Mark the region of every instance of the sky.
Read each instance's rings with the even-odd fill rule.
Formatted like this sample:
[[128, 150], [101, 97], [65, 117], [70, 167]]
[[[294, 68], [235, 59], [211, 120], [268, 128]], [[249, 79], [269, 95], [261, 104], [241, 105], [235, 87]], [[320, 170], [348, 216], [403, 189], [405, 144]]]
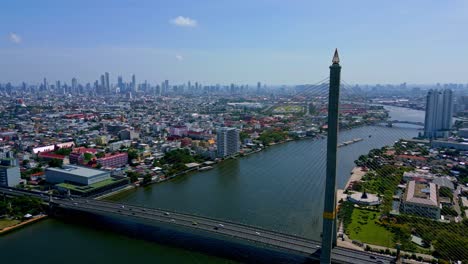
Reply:
[[439, 82], [468, 83], [468, 0], [397, 0], [387, 1], [365, 0], [332, 0], [322, 1], [300, 0], [67, 0], [2, 0], [0, 6], [0, 82], [18, 82], [39, 83], [45, 77], [51, 82], [58, 80], [69, 82], [74, 76], [82, 83], [93, 82], [104, 72], [109, 72], [114, 84], [119, 74], [128, 82], [134, 72], [138, 82], [148, 81], [154, 83], [169, 79], [171, 83], [200, 82], [204, 84], [254, 84], [258, 81], [266, 84], [285, 85], [315, 83], [327, 77], [334, 49], [338, 47], [342, 68], [342, 79], [349, 83], [412, 83], [427, 84]]

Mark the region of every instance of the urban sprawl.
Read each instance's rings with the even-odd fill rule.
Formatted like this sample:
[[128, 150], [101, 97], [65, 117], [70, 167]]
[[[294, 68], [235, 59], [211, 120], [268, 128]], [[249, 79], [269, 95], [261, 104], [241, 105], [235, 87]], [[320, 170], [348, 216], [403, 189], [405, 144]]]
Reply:
[[[263, 150], [273, 145], [295, 140], [311, 140], [325, 137], [327, 132], [328, 84], [287, 86], [245, 85], [203, 85], [198, 82], [172, 86], [167, 80], [156, 85], [146, 82], [137, 84], [135, 74], [128, 83], [119, 76], [116, 84], [111, 84], [109, 73], [104, 73], [96, 83], [82, 84], [74, 77], [69, 85], [58, 81], [51, 85], [45, 78], [39, 85], [0, 83], [0, 186], [25, 189], [45, 194], [97, 198], [150, 184], [155, 184], [180, 176], [211, 169], [225, 159], [238, 159]], [[394, 126], [397, 122], [390, 117], [385, 107], [389, 105], [427, 111], [424, 126], [417, 138], [403, 138], [391, 146], [375, 149], [359, 157], [348, 184], [338, 192], [339, 243], [348, 247], [394, 255], [401, 254], [410, 259], [438, 263], [455, 258], [468, 262], [468, 167], [468, 122], [464, 119], [468, 109], [468, 84], [404, 85], [366, 85], [342, 86], [339, 127], [345, 129], [366, 125]], [[0, 232], [42, 215], [44, 211], [39, 204], [24, 197], [0, 201]], [[366, 140], [367, 134], [351, 141], [339, 143], [340, 147]]]

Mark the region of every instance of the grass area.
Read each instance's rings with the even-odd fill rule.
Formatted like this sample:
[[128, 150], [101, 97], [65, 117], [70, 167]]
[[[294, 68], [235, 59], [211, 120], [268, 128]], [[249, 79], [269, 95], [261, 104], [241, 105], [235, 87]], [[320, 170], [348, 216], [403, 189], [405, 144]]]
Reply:
[[395, 243], [393, 241], [393, 234], [385, 228], [377, 224], [376, 221], [378, 221], [380, 217], [380, 213], [378, 212], [371, 211], [355, 208], [352, 214], [352, 221], [349, 225], [347, 229], [347, 233], [352, 240], [357, 240], [362, 242], [381, 246], [390, 247], [395, 247]]
[[278, 106], [274, 108], [273, 112], [278, 113], [297, 113], [303, 111], [303, 107], [302, 106], [292, 105], [284, 105], [282, 106]]
[[0, 230], [1, 230], [7, 227], [13, 226], [20, 223], [22, 221], [18, 220], [1, 219], [0, 220]]

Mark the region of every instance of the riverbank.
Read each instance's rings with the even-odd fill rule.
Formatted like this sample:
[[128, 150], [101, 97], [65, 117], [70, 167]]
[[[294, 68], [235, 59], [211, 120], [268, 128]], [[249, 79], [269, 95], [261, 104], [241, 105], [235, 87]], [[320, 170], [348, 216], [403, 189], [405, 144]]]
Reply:
[[[125, 192], [133, 189], [137, 189], [141, 187], [145, 187], [169, 181], [177, 178], [191, 173], [202, 172], [196, 168], [191, 168], [186, 170], [185, 170], [170, 176], [162, 178], [159, 178], [150, 182], [146, 184], [136, 185], [132, 184], [124, 188], [108, 193], [98, 196], [95, 199], [99, 200], [113, 197]], [[310, 140], [323, 139], [323, 135], [319, 135], [312, 137], [303, 137], [295, 139], [289, 139], [273, 143], [270, 144], [261, 148], [256, 149], [246, 153], [239, 153], [229, 157], [222, 159], [220, 159], [212, 164], [213, 167], [218, 165], [229, 159], [234, 159], [246, 157], [252, 154], [258, 153], [270, 148], [274, 146], [277, 146], [294, 141]]]
[[0, 236], [13, 231], [21, 228], [25, 226], [41, 220], [47, 217], [47, 215], [40, 215], [31, 219], [23, 221], [17, 224], [12, 226], [6, 227], [0, 230]]
[[336, 200], [338, 205], [341, 200], [344, 201], [347, 199], [347, 195], [344, 193], [345, 191], [346, 190], [352, 186], [352, 183], [361, 181], [362, 177], [366, 174], [366, 170], [365, 172], [362, 167], [357, 167], [359, 166], [352, 168], [351, 174], [346, 184], [343, 189], [337, 189], [337, 198]]

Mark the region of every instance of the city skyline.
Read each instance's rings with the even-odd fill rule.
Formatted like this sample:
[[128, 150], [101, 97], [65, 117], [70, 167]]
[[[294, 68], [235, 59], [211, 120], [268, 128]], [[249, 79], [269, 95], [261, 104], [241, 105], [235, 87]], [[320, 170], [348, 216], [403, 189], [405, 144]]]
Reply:
[[[321, 65], [329, 62], [329, 52], [338, 46], [342, 55], [343, 66], [347, 68], [342, 79], [350, 83], [450, 83], [467, 83], [460, 58], [468, 55], [462, 44], [468, 40], [466, 34], [461, 34], [468, 23], [466, 2], [456, 1], [445, 3], [422, 1], [382, 3], [367, 1], [352, 4], [338, 1], [340, 5], [297, 1], [290, 5], [277, 1], [244, 1], [232, 3], [213, 1], [201, 1], [195, 6], [183, 1], [159, 2], [139, 1], [138, 4], [125, 1], [74, 4], [49, 1], [38, 3], [32, 1], [8, 2], [0, 13], [0, 52], [2, 59], [0, 69], [4, 74], [0, 82], [33, 83], [45, 77], [50, 80], [69, 80], [74, 77], [92, 83], [101, 72], [127, 76], [135, 73], [140, 79], [155, 83], [168, 79], [176, 83], [196, 80], [202, 83], [243, 83], [254, 84], [258, 82], [277, 85], [287, 85], [314, 82], [327, 74]], [[379, 64], [379, 71], [375, 70], [375, 64]], [[104, 7], [108, 12], [98, 12]]]

